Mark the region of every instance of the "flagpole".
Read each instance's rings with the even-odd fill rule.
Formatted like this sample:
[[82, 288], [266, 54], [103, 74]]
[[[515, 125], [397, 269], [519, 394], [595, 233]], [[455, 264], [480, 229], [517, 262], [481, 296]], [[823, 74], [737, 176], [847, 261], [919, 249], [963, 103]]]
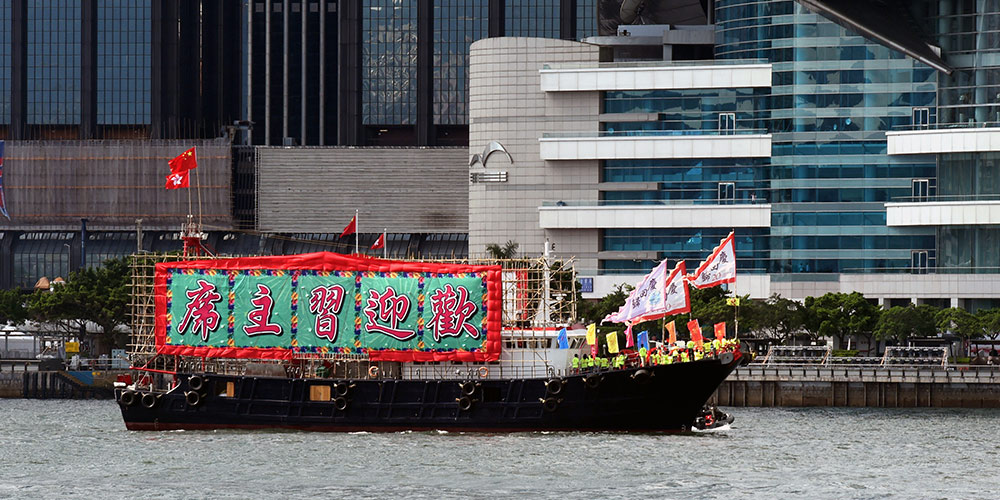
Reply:
[[359, 235], [358, 216], [359, 212], [357, 208], [356, 210], [355, 221], [355, 239], [356, 241], [355, 254], [358, 255], [360, 254], [359, 249]]
[[387, 258], [387, 240], [386, 238], [387, 228], [384, 228], [383, 234], [382, 236], [383, 254], [383, 258]]
[[[735, 237], [733, 243], [734, 272], [733, 291], [735, 298], [734, 321], [734, 338], [738, 338], [738, 329], [739, 325], [738, 318], [738, 313], [740, 305], [740, 300], [737, 288], [737, 283], [738, 279], [736, 271], [735, 260], [736, 256], [735, 247]], [[735, 232], [735, 228], [734, 227], [730, 232], [733, 236]]]

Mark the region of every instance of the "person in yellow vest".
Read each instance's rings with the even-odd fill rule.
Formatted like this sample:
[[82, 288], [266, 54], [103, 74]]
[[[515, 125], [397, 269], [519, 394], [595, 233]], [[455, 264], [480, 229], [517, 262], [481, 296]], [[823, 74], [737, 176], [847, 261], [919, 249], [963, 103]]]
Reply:
[[607, 371], [610, 367], [610, 361], [607, 357], [604, 357], [600, 358], [601, 362], [601, 367]]
[[588, 371], [592, 369], [593, 365], [592, 359], [589, 355], [585, 355], [582, 361], [582, 366], [585, 371]]
[[621, 353], [616, 356], [616, 368], [620, 369], [624, 368], [625, 364], [625, 355]]
[[680, 362], [684, 363], [689, 361], [689, 354], [687, 349], [680, 349], [679, 352]]
[[579, 373], [580, 369], [580, 361], [581, 361], [578, 354], [574, 354], [574, 356], [571, 362], [573, 373]]
[[647, 364], [647, 356], [648, 352], [647, 347], [644, 346], [640, 347], [639, 352], [640, 362], [641, 366], [646, 366]]

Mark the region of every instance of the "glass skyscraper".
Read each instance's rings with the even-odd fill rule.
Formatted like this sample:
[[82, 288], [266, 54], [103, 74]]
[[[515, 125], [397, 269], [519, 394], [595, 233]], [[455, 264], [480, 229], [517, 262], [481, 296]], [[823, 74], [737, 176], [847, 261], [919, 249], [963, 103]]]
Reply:
[[773, 273], [875, 272], [912, 266], [915, 256], [933, 267], [936, 257], [934, 228], [888, 228], [884, 203], [912, 195], [916, 180], [925, 180], [933, 191], [936, 181], [936, 165], [934, 156], [891, 157], [887, 154], [885, 133], [896, 127], [910, 125], [915, 114], [936, 122], [937, 71], [898, 52], [866, 39], [789, 0], [718, 0], [716, 4], [717, 42], [715, 50], [717, 59], [749, 59], [773, 63], [773, 76], [766, 129], [773, 134], [768, 200], [773, 204], [768, 270]]

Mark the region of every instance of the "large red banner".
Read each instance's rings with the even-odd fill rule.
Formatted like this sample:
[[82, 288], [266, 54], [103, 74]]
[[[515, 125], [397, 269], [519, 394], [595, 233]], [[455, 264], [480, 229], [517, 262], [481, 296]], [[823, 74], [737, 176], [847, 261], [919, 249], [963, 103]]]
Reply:
[[500, 266], [479, 266], [396, 261], [323, 252], [311, 254], [170, 262], [155, 265], [155, 341], [160, 354], [206, 357], [285, 359], [311, 354], [367, 354], [373, 361], [497, 361], [501, 346], [502, 287]]

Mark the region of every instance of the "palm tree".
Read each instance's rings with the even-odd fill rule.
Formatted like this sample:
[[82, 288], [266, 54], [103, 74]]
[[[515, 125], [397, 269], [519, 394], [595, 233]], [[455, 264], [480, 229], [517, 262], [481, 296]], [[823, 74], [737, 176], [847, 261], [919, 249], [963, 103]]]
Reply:
[[486, 247], [486, 252], [493, 258], [498, 260], [507, 259], [511, 259], [516, 257], [519, 244], [509, 239], [502, 247], [495, 243], [488, 244]]

